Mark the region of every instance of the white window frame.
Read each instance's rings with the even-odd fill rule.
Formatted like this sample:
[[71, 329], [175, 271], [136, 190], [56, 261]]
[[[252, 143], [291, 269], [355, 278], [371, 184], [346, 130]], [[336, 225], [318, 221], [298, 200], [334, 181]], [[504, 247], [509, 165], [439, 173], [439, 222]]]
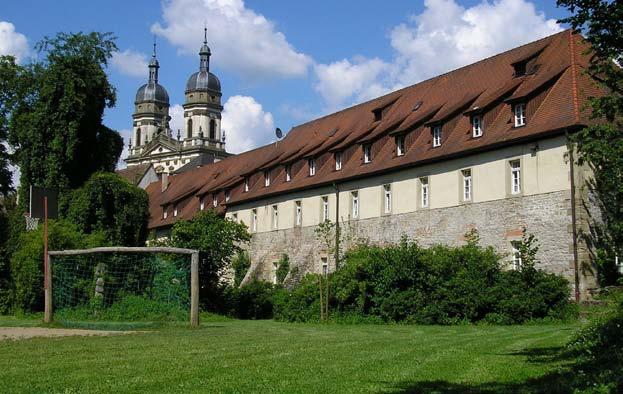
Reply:
[[257, 209], [252, 209], [252, 214], [251, 212], [252, 218], [251, 216], [252, 226], [251, 225], [253, 233], [254, 232], [257, 232], [257, 224], [258, 220], [257, 213]]
[[200, 199], [200, 209], [201, 211], [205, 210], [205, 196], [202, 196]]
[[213, 202], [212, 206], [216, 208], [218, 205], [218, 197], [216, 193], [214, 193], [213, 196]]
[[372, 160], [372, 154], [371, 150], [372, 148], [371, 144], [364, 144], [363, 147], [364, 159], [364, 163], [370, 163]]
[[472, 200], [473, 190], [473, 182], [472, 173], [471, 169], [465, 169], [461, 171], [463, 184], [463, 201], [470, 201]]
[[520, 127], [525, 125], [526, 123], [526, 104], [522, 102], [523, 103], [516, 103], [514, 106], [514, 126], [516, 127]]
[[483, 119], [482, 115], [473, 115], [471, 119], [472, 126], [473, 138], [477, 138], [482, 136], [483, 134]]
[[336, 171], [340, 171], [342, 168], [342, 152], [336, 152], [334, 153], [335, 165], [335, 169]]
[[420, 203], [422, 208], [428, 208], [430, 204], [430, 186], [429, 177], [424, 177], [420, 178]]
[[437, 147], [441, 146], [441, 135], [442, 129], [441, 125], [435, 125], [432, 130], [433, 138], [433, 139], [432, 143], [433, 147]]
[[328, 275], [329, 266], [328, 265], [328, 258], [326, 257], [322, 257], [321, 259], [322, 273], [325, 277]]
[[269, 170], [265, 170], [264, 173], [264, 181], [265, 187], [271, 186], [270, 185], [271, 181], [270, 176], [270, 172]]
[[289, 165], [285, 165], [285, 174], [286, 182], [290, 182], [292, 178], [291, 175], [291, 165], [287, 164]]
[[521, 270], [522, 266], [522, 261], [521, 254], [519, 248], [520, 241], [516, 240], [515, 241], [511, 241], [511, 259], [512, 269], [517, 271]]
[[392, 191], [391, 184], [385, 184], [387, 185], [383, 185], [384, 198], [383, 199], [384, 213], [389, 215], [392, 211]]
[[278, 229], [278, 218], [279, 220], [278, 205], [276, 204], [274, 205], [272, 205], [272, 221], [273, 229]]
[[516, 195], [521, 194], [522, 190], [521, 183], [521, 161], [518, 159], [509, 161], [510, 172], [510, 176], [511, 184], [510, 183], [511, 190], [511, 194]]
[[326, 222], [326, 221], [330, 220], [329, 204], [329, 200], [328, 196], [323, 196], [322, 199], [322, 222]]
[[359, 193], [358, 191], [355, 191], [351, 192], [351, 199], [352, 211], [351, 213], [353, 218], [357, 218], [359, 217], [360, 205], [359, 207], [360, 202], [359, 197]]
[[396, 155], [399, 156], [403, 156], [405, 153], [405, 136], [403, 135], [399, 135], [395, 137], [396, 149]]
[[177, 204], [174, 204], [173, 209], [173, 216], [176, 217], [177, 217], [178, 213]]
[[163, 209], [163, 219], [167, 219], [168, 215], [167, 209], [169, 208], [166, 206], [164, 206]]
[[308, 162], [309, 176], [315, 176], [316, 172], [316, 164], [314, 159], [313, 158], [309, 158], [311, 159], [308, 159]]
[[301, 226], [302, 224], [302, 202], [301, 200], [297, 200], [296, 202], [295, 200], [295, 225], [297, 226]]
[[231, 198], [231, 191], [229, 190], [228, 189], [225, 193], [225, 201], [228, 202]]
[[245, 177], [244, 182], [244, 192], [248, 192], [249, 190], [249, 178], [247, 177]]

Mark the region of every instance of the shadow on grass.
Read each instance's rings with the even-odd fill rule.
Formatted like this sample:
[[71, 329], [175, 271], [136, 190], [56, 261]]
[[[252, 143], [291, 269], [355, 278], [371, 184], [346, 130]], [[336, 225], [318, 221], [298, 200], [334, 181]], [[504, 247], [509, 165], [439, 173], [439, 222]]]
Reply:
[[[484, 394], [503, 393], [568, 393], [573, 391], [570, 385], [572, 377], [569, 367], [563, 370], [554, 372], [535, 378], [531, 378], [521, 382], [487, 382], [478, 384], [447, 382], [449, 381], [416, 381], [399, 383], [390, 388], [389, 393], [480, 393]], [[526, 362], [544, 364], [550, 363], [563, 364], [574, 359], [565, 352], [563, 347], [548, 347], [527, 349], [511, 353], [506, 353], [502, 355], [522, 356], [527, 358]]]

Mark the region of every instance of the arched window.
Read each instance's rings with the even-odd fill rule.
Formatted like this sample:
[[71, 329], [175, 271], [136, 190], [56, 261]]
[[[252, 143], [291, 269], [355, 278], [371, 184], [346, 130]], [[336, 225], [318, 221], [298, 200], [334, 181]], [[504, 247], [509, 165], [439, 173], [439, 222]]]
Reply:
[[213, 140], [217, 139], [216, 138], [216, 123], [214, 119], [211, 119], [210, 121], [209, 134], [209, 138]]
[[134, 146], [140, 146], [141, 144], [141, 129], [139, 128], [137, 128], [136, 131], [135, 141]]
[[193, 124], [192, 123], [192, 119], [189, 119], [187, 123], [187, 138], [192, 138], [192, 128]]

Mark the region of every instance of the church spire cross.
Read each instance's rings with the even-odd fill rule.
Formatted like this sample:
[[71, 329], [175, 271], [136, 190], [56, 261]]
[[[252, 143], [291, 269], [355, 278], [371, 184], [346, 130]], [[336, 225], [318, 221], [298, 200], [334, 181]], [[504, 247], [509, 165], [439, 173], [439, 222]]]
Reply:
[[207, 26], [204, 25], [204, 41], [199, 53], [200, 55], [200, 71], [203, 72], [209, 72], [209, 59], [211, 55], [211, 51], [207, 44]]
[[158, 81], [158, 74], [159, 64], [156, 57], [156, 39], [154, 35], [153, 49], [152, 58], [152, 60], [151, 58], [148, 68], [149, 66], [149, 83], [152, 84], [156, 84]]

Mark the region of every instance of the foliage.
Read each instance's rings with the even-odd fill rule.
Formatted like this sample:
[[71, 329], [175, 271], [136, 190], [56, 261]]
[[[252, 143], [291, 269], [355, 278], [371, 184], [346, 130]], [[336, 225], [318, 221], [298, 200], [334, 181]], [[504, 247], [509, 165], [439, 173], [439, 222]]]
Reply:
[[78, 226], [81, 231], [88, 234], [99, 231], [105, 233], [108, 241], [113, 245], [132, 246], [144, 246], [147, 232], [147, 223], [149, 216], [149, 203], [147, 193], [114, 173], [101, 173], [95, 173], [82, 187], [72, 192], [71, 203], [68, 209], [67, 218]]
[[20, 99], [21, 94], [20, 87], [24, 72], [23, 68], [16, 64], [15, 58], [11, 56], [0, 56], [0, 195], [5, 196], [12, 190], [12, 178], [9, 169], [9, 154], [5, 145], [8, 135], [10, 115]]
[[608, 315], [600, 317], [576, 333], [568, 345], [568, 350], [577, 360], [573, 368], [574, 386], [577, 391], [585, 392], [606, 393], [623, 392], [623, 334], [623, 298], [620, 294], [614, 306]]
[[[501, 268], [500, 257], [492, 248], [483, 248], [477, 245], [477, 237], [473, 237], [465, 246], [451, 247], [439, 245], [426, 249], [404, 239], [399, 244], [386, 247], [361, 245], [348, 252], [342, 267], [329, 276], [330, 298], [333, 314], [378, 318], [386, 322], [412, 322], [422, 324], [451, 324], [482, 321], [508, 324], [519, 323], [538, 318], [564, 318], [575, 310], [569, 306], [569, 287], [566, 279], [537, 270], [529, 261], [531, 253], [536, 253], [534, 245], [525, 248], [527, 263], [521, 271], [506, 271]], [[283, 294], [276, 298], [275, 315], [279, 320], [296, 321], [315, 320], [315, 315], [319, 309], [318, 284], [317, 275], [309, 275], [288, 294]]]
[[[23, 311], [35, 311], [42, 310], [43, 304], [43, 226], [39, 226], [38, 230], [20, 233], [17, 247], [10, 260], [10, 268], [11, 272], [13, 309]], [[95, 233], [87, 235], [79, 231], [76, 225], [65, 220], [49, 221], [48, 236], [50, 250], [86, 248], [107, 245], [103, 233]]]
[[570, 23], [572, 27], [582, 34], [591, 46], [588, 73], [603, 90], [603, 95], [591, 99], [590, 104], [592, 116], [600, 121], [574, 134], [571, 139], [578, 153], [577, 161], [579, 165], [587, 164], [593, 171], [593, 178], [589, 183], [589, 187], [594, 194], [601, 212], [601, 221], [595, 223], [589, 234], [584, 234], [592, 248], [596, 250], [596, 261], [601, 285], [615, 284], [619, 276], [614, 266], [615, 256], [623, 256], [623, 211], [619, 208], [623, 206], [623, 29], [620, 24], [623, 19], [623, 2], [598, 0], [557, 0], [558, 5], [566, 7], [572, 14], [559, 22]]
[[289, 257], [288, 255], [284, 253], [278, 263], [278, 268], [277, 266], [276, 274], [277, 284], [282, 285], [284, 282], [290, 270], [290, 266]]
[[[113, 171], [123, 148], [121, 135], [101, 124], [105, 108], [115, 104], [115, 90], [109, 81], [105, 69], [113, 52], [117, 49], [111, 33], [87, 33], [60, 33], [54, 38], [45, 37], [36, 47], [42, 60], [24, 67], [16, 66], [19, 74], [23, 74], [13, 86], [7, 87], [8, 94], [18, 98], [5, 115], [8, 120], [8, 141], [15, 151], [15, 159], [21, 170], [20, 184], [57, 187], [62, 191], [79, 187], [97, 170]], [[26, 187], [22, 188], [20, 201], [24, 201]], [[66, 201], [62, 192], [61, 201]]]
[[192, 220], [179, 220], [173, 225], [170, 244], [176, 247], [195, 249], [201, 251], [199, 268], [200, 292], [200, 298], [205, 303], [209, 303], [211, 297], [218, 291], [218, 287], [220, 275], [230, 268], [232, 258], [243, 251], [242, 246], [250, 240], [250, 236], [245, 225], [219, 216], [214, 210], [200, 212]]
[[0, 200], [0, 315], [8, 312], [10, 306], [11, 300], [10, 298], [11, 294], [9, 290], [10, 284], [9, 252], [7, 246], [9, 235], [9, 216], [3, 204], [5, 200]]
[[236, 255], [232, 260], [232, 268], [234, 271], [234, 286], [237, 287], [241, 284], [249, 269], [251, 265], [249, 254], [245, 251], [243, 251], [236, 254]]
[[275, 288], [271, 283], [263, 281], [251, 281], [243, 286], [233, 289], [233, 305], [234, 309], [232, 315], [237, 318], [242, 319], [269, 319], [273, 317], [273, 295]]

